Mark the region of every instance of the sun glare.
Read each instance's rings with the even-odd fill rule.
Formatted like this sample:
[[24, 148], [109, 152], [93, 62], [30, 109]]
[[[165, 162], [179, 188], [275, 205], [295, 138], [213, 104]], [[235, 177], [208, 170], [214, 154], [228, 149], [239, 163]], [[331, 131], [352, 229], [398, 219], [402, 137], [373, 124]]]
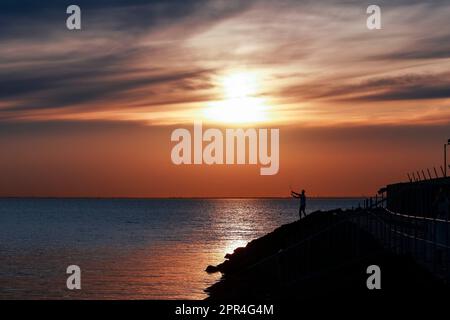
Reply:
[[255, 74], [251, 73], [237, 73], [231, 75], [224, 78], [223, 82], [223, 86], [225, 94], [228, 99], [232, 99], [243, 98], [257, 94], [257, 78]]
[[224, 253], [227, 254], [232, 254], [236, 248], [240, 247], [244, 247], [246, 246], [248, 242], [243, 240], [234, 240], [227, 243], [226, 244], [224, 248]]
[[259, 87], [258, 78], [255, 73], [234, 73], [223, 78], [221, 85], [224, 96], [224, 100], [211, 102], [205, 110], [205, 116], [209, 119], [214, 121], [230, 123], [248, 123], [259, 122], [267, 120], [266, 112], [267, 107], [263, 98], [257, 96]]

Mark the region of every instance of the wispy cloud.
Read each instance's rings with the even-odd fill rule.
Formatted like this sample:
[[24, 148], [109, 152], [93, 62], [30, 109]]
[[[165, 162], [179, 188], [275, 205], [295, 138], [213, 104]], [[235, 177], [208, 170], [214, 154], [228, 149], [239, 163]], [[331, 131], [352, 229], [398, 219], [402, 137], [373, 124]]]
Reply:
[[409, 74], [397, 76], [393, 76], [369, 78], [368, 80], [357, 81], [357, 83], [335, 83], [319, 82], [297, 86], [290, 87], [280, 94], [289, 97], [293, 96], [298, 98], [310, 100], [322, 99], [337, 102], [361, 102], [365, 101], [376, 102], [398, 100], [415, 100], [438, 99], [450, 98], [450, 73], [442, 73], [438, 74]]
[[[366, 121], [376, 114], [387, 115], [392, 109], [392, 120], [404, 121], [413, 108], [416, 118], [430, 119], [430, 114], [441, 112], [450, 94], [450, 74], [442, 71], [450, 67], [450, 30], [444, 28], [450, 15], [450, 4], [446, 1], [381, 1], [383, 30], [369, 31], [365, 26], [367, 4], [356, 1], [315, 1], [269, 0], [235, 1], [218, 0], [168, 1], [121, 0], [77, 1], [82, 8], [83, 28], [82, 32], [71, 32], [65, 29], [65, 8], [69, 3], [58, 1], [6, 1], [0, 3], [0, 121], [21, 120], [78, 119], [91, 118], [99, 120], [139, 119], [163, 122], [168, 119], [182, 121], [188, 119], [194, 109], [204, 108], [208, 101], [220, 98], [219, 78], [231, 70], [260, 70], [262, 86], [259, 93], [271, 101], [271, 112], [292, 119], [322, 122], [334, 117], [335, 121]], [[353, 103], [366, 104], [365, 108], [354, 108]], [[394, 101], [402, 101], [401, 105], [393, 106]]]

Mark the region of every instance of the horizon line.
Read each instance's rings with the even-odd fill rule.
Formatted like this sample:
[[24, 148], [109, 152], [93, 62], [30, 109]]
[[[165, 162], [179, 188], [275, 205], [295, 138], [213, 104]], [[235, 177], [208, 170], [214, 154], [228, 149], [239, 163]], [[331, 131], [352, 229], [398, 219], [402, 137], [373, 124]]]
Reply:
[[[134, 200], [197, 200], [222, 199], [226, 200], [239, 199], [293, 199], [292, 197], [279, 197], [275, 196], [255, 197], [227, 197], [229, 196], [221, 197], [216, 196], [210, 197], [205, 196], [193, 197], [128, 197], [124, 196], [116, 197], [110, 197], [80, 196], [0, 196], [0, 200], [7, 199], [70, 199], [103, 200], [125, 199]], [[306, 198], [313, 199], [363, 199], [368, 196], [360, 195], [358, 196], [309, 196]]]

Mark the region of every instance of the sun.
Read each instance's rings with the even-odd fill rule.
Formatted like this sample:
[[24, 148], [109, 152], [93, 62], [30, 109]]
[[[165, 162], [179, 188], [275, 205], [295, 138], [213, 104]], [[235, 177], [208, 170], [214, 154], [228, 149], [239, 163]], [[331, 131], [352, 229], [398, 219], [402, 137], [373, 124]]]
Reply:
[[225, 96], [229, 99], [234, 99], [243, 98], [257, 94], [257, 78], [256, 74], [252, 73], [236, 73], [228, 76], [223, 79], [223, 85]]
[[256, 73], [246, 72], [232, 73], [224, 77], [221, 82], [221, 89], [223, 92], [224, 99], [219, 101], [214, 101], [208, 104], [208, 106], [204, 111], [206, 117], [210, 120], [219, 122], [234, 123], [250, 123], [259, 122], [267, 120], [265, 99], [258, 97], [258, 91], [260, 88], [259, 80]]

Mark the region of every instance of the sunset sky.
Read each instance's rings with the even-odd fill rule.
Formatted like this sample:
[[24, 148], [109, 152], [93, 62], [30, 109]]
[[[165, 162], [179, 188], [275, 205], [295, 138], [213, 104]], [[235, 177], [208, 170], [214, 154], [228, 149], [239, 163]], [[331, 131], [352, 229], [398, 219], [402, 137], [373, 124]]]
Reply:
[[[385, 184], [407, 180], [406, 172], [442, 166], [442, 146], [450, 137], [450, 1], [375, 1], [228, 0], [150, 1], [88, 0], [60, 1], [2, 0], [0, 4], [0, 196], [141, 197], [236, 197], [289, 196], [289, 188], [305, 188], [310, 196], [352, 196], [371, 195]], [[178, 127], [192, 129], [193, 122], [201, 120], [208, 127], [226, 128], [231, 127], [280, 128], [280, 172], [273, 176], [259, 176], [259, 165], [216, 166], [177, 166], [171, 163], [171, 132]], [[82, 12], [82, 31], [69, 31], [66, 27], [66, 7], [71, 4], [80, 5]], [[382, 11], [382, 30], [368, 30], [366, 9], [369, 4], [378, 4]]]

